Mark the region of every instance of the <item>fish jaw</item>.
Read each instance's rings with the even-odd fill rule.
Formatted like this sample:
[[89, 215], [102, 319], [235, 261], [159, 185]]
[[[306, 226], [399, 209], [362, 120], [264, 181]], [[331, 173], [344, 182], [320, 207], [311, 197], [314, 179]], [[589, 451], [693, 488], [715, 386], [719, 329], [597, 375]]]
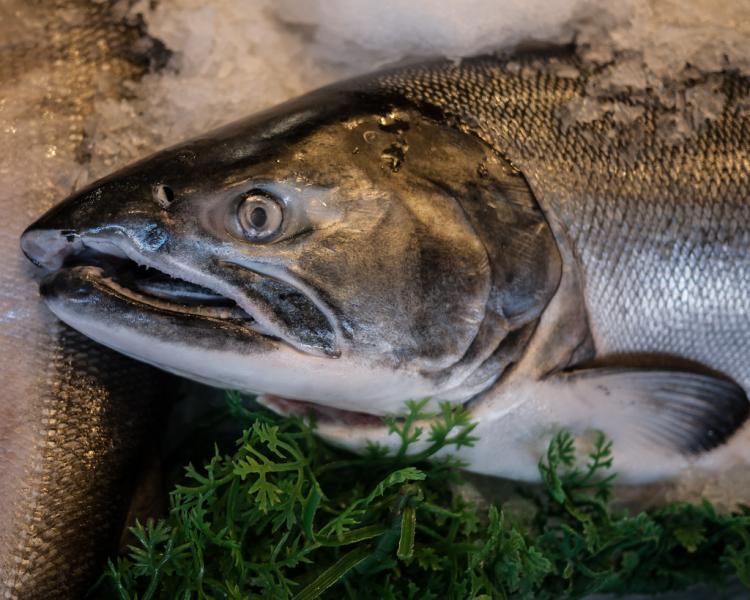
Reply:
[[[329, 404], [333, 409], [366, 411], [377, 416], [402, 411], [404, 399], [435, 394], [434, 383], [416, 371], [399, 370], [365, 361], [349, 354], [347, 343], [336, 344], [335, 350], [326, 352], [287, 340], [273, 329], [273, 322], [256, 320], [254, 315], [263, 310], [226, 286], [227, 277], [220, 277], [215, 269], [191, 270], [173, 261], [168, 263], [156, 256], [144, 254], [120, 232], [100, 232], [95, 236], [76, 236], [72, 243], [64, 236], [43, 228], [35, 240], [34, 229], [22, 239], [26, 253], [34, 255], [36, 245], [46, 251], [37, 261], [61, 267], [44, 276], [39, 290], [49, 309], [62, 321], [103, 345], [169, 372], [217, 387], [236, 389], [251, 393], [267, 393]], [[139, 284], [138, 276], [152, 277], [160, 268], [182, 295], [176, 299], [151, 295], [153, 284]], [[66, 265], [65, 250], [54, 250], [54, 239], [59, 244], [66, 244], [75, 261]], [[313, 298], [307, 305], [314, 311], [323, 304], [302, 284], [296, 284]], [[209, 303], [186, 303], [189, 294], [207, 297]], [[335, 322], [324, 306], [319, 312], [318, 321]], [[261, 265], [260, 270], [274, 273], [271, 267]], [[337, 333], [337, 325], [330, 325], [328, 331]]]
[[[334, 408], [370, 411], [376, 414], [388, 414], [402, 410], [402, 398], [427, 396], [435, 390], [429, 381], [417, 375], [410, 375], [354, 360], [346, 356], [306, 352], [253, 325], [243, 311], [222, 307], [181, 307], [152, 297], [141, 303], [136, 300], [137, 294], [106, 277], [99, 267], [79, 266], [55, 271], [42, 281], [41, 292], [48, 307], [59, 319], [103, 345], [169, 372], [221, 388], [230, 388], [252, 393], [263, 393], [271, 390], [280, 395], [305, 399], [324, 398]], [[359, 395], [351, 394], [351, 385], [363, 390]], [[222, 336], [215, 335], [218, 327]]]
[[[252, 265], [239, 274], [233, 264], [208, 258], [200, 264], [161, 252], [162, 246], [169, 241], [170, 234], [158, 223], [116, 225], [81, 234], [49, 227], [42, 217], [40, 225], [33, 225], [23, 234], [21, 244], [26, 255], [38, 265], [53, 270], [42, 281], [39, 292], [48, 303], [69, 301], [78, 305], [80, 311], [85, 303], [90, 305], [90, 316], [105, 319], [116, 319], [115, 313], [99, 311], [100, 298], [109, 296], [119, 299], [119, 314], [171, 314], [252, 331], [268, 338], [281, 340], [304, 353], [338, 356], [338, 329], [334, 317], [321, 301], [307, 290], [300, 290], [298, 282], [278, 280], [252, 270]], [[294, 295], [298, 304], [303, 303], [304, 318], [298, 305], [293, 317], [285, 318], [284, 311], [290, 307], [277, 299]], [[267, 288], [270, 282], [276, 296], [258, 293], [257, 288]]]

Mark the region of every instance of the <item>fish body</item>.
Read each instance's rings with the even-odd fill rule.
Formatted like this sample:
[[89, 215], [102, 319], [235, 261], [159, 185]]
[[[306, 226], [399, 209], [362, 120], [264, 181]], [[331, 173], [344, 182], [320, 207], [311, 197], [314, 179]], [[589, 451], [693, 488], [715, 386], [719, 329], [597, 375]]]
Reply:
[[[117, 98], [117, 85], [143, 71], [131, 61], [133, 45], [143, 34], [112, 15], [109, 4], [55, 0], [48, 2], [0, 2], [0, 123], [0, 189], [3, 223], [0, 239], [0, 382], [0, 598], [80, 598], [93, 586], [111, 552], [116, 550], [145, 448], [159, 417], [161, 372], [103, 347], [58, 321], [40, 302], [33, 270], [18, 248], [17, 239], [33, 216], [50, 208], [56, 196], [71, 190], [77, 164], [64, 158], [75, 154], [84, 122], [96, 98]], [[17, 154], [22, 152], [32, 167], [16, 170]]]
[[748, 116], [743, 108], [750, 85], [738, 75], [711, 76], [726, 100], [721, 114], [682, 137], [664, 135], [676, 110], [648, 93], [624, 99], [637, 117], [624, 122], [614, 109], [580, 122], [566, 117], [571, 106], [587, 98], [587, 68], [570, 55], [488, 57], [401, 67], [326, 88], [154, 155], [81, 191], [30, 226], [21, 242], [27, 257], [50, 272], [41, 287], [48, 305], [62, 320], [107, 346], [187, 377], [262, 394], [261, 401], [278, 412], [317, 413], [320, 434], [339, 444], [361, 450], [369, 440], [394, 445], [380, 417], [401, 411], [410, 397], [465, 404], [479, 424], [477, 445], [461, 451], [471, 470], [534, 480], [537, 461], [552, 432], [563, 427], [584, 438], [599, 429], [614, 440], [622, 479], [637, 482], [671, 477], [696, 463], [714, 468], [736, 450], [748, 413], [750, 323], [747, 300], [750, 149]]

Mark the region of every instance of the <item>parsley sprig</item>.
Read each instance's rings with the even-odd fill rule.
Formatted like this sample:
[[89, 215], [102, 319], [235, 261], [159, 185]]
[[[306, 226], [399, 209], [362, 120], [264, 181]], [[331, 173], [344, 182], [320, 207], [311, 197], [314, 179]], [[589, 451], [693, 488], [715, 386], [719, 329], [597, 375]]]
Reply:
[[555, 436], [539, 466], [542, 488], [518, 490], [527, 511], [525, 515], [509, 506], [478, 506], [465, 499], [459, 461], [435, 455], [474, 443], [473, 426], [464, 408], [443, 404], [436, 415], [426, 412], [427, 401], [409, 402], [405, 418], [386, 418], [386, 425], [401, 441], [394, 455], [380, 446], [360, 457], [326, 445], [314, 436], [314, 428], [299, 419], [278, 417], [264, 410], [250, 410], [237, 394], [228, 395], [229, 418], [244, 423], [245, 430], [232, 453], [217, 450], [201, 467], [187, 466], [183, 482], [172, 491], [168, 516], [133, 527], [134, 544], [108, 566], [94, 594], [122, 599], [181, 598], [292, 598], [307, 600], [321, 597], [444, 598], [581, 598], [594, 592], [645, 592], [683, 589], [696, 582], [724, 583], [733, 579], [750, 588], [750, 509], [743, 507], [731, 514], [720, 514], [709, 504], [676, 503], [636, 515], [611, 507], [613, 448], [600, 434], [582, 464], [571, 435], [563, 431]]

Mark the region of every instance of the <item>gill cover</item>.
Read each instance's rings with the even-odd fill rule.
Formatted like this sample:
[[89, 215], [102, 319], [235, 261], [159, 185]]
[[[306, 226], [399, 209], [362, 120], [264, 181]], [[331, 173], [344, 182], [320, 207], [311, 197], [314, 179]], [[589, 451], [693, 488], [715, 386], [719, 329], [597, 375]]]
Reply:
[[[562, 266], [560, 253], [550, 228], [523, 175], [476, 136], [453, 126], [453, 122], [432, 110], [427, 112], [394, 102], [375, 114], [381, 130], [390, 135], [383, 142], [382, 159], [389, 168], [381, 168], [378, 175], [384, 187], [394, 189], [405, 198], [450, 198], [461, 210], [460, 219], [464, 219], [481, 245], [481, 262], [474, 261], [473, 268], [483, 267], [487, 295], [482, 303], [480, 319], [460, 359], [450, 364], [441, 365], [443, 379], [452, 379], [456, 398], [465, 399], [485, 388], [519, 358], [541, 314], [554, 294], [560, 281]], [[447, 330], [434, 333], [451, 336], [461, 331], [459, 312], [452, 307], [461, 303], [461, 287], [457, 294], [443, 292], [454, 304], [445, 303]], [[464, 274], [449, 266], [434, 277], [444, 285], [446, 275], [458, 283]], [[393, 148], [404, 149], [397, 162], [391, 160]], [[463, 294], [464, 303], [476, 299], [478, 294]], [[453, 395], [445, 390], [441, 397], [450, 399]], [[373, 124], [365, 122], [358, 129], [366, 129]], [[460, 249], [454, 247], [448, 251], [458, 254]]]

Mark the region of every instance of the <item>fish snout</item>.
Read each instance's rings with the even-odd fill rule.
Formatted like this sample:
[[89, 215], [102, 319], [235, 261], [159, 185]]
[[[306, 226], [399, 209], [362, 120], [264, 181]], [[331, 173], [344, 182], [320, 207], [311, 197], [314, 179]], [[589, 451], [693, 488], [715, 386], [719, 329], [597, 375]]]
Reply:
[[76, 231], [68, 229], [57, 229], [38, 227], [39, 220], [24, 231], [21, 237], [21, 249], [26, 257], [37, 266], [50, 271], [57, 270], [63, 265], [67, 258], [80, 252], [83, 246], [79, 235]]
[[21, 249], [27, 258], [37, 266], [50, 271], [59, 269], [70, 257], [83, 251], [82, 234], [102, 227], [106, 223], [112, 221], [111, 210], [104, 201], [101, 187], [91, 186], [71, 196], [54, 206], [29, 226], [22, 234], [20, 240]]
[[161, 216], [167, 203], [171, 201], [171, 189], [167, 195], [163, 186], [153, 186], [140, 182], [128, 185], [118, 182], [111, 184], [104, 182], [89, 187], [69, 197], [49, 210], [23, 232], [20, 239], [21, 248], [26, 257], [37, 266], [49, 271], [58, 270], [70, 259], [86, 251], [97, 248], [109, 254], [121, 255], [116, 239], [128, 238], [130, 243], [145, 251], [156, 250], [164, 244], [167, 237]]

